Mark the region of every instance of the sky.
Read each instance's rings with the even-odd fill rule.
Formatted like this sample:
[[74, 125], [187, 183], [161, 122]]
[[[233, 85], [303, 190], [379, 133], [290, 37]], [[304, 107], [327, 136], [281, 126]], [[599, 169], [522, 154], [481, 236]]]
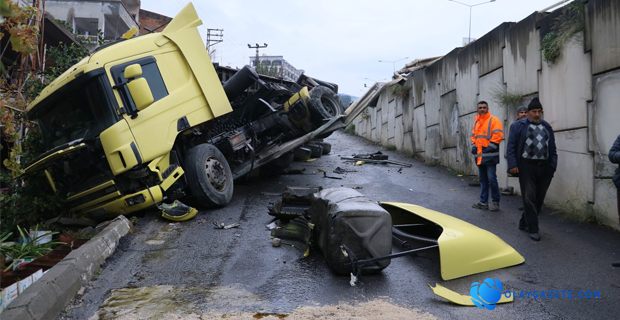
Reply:
[[[207, 28], [223, 29], [223, 42], [215, 45], [212, 60], [222, 65], [240, 68], [249, 63], [250, 57], [255, 55], [255, 49], [248, 48], [248, 44], [254, 45], [267, 43], [267, 47], [259, 50], [261, 55], [280, 55], [298, 69], [303, 69], [308, 76], [339, 84], [339, 92], [361, 97], [373, 83], [389, 80], [394, 69], [398, 70], [407, 62], [417, 59], [444, 55], [463, 44], [463, 38], [468, 38], [470, 7], [463, 4], [476, 5], [471, 8], [471, 38], [479, 38], [503, 22], [517, 22], [535, 12], [560, 2], [560, 0], [498, 0], [486, 3], [482, 0], [459, 0], [462, 4], [446, 0], [265, 0], [258, 1], [224, 0], [195, 0], [194, 5], [203, 23], [198, 29], [206, 42]], [[189, 1], [142, 0], [140, 8], [168, 16], [174, 17]]]

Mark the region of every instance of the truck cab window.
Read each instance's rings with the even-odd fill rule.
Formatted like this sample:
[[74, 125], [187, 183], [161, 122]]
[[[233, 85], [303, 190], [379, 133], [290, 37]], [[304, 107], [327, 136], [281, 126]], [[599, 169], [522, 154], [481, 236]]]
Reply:
[[[117, 65], [111, 68], [110, 72], [115, 82], [115, 86], [127, 81], [124, 76], [124, 68], [133, 64], [140, 64], [142, 71], [142, 77], [145, 78], [153, 94], [154, 101], [157, 101], [168, 95], [168, 92], [154, 57], [147, 57]], [[130, 99], [130, 97], [126, 97], [122, 95], [124, 105], [128, 105], [126, 99]]]

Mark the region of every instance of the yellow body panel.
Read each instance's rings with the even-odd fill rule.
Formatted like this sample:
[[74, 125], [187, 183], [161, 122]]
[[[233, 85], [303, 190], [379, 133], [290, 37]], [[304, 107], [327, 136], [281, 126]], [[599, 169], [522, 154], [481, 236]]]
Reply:
[[[466, 306], [474, 306], [471, 296], [467, 295], [463, 295], [444, 287], [437, 283], [435, 287], [430, 286], [433, 292], [437, 295], [449, 301], [459, 305]], [[511, 294], [508, 298], [502, 293], [500, 300], [496, 303], [506, 303], [513, 302], [514, 298]]]
[[80, 144], [63, 149], [55, 152], [44, 157], [33, 163], [24, 169], [24, 172], [28, 173], [39, 169], [50, 161], [56, 158], [61, 157], [86, 147], [86, 143], [80, 143]]
[[[158, 185], [150, 188], [128, 195], [122, 197], [106, 203], [102, 205], [91, 208], [85, 209], [86, 216], [89, 212], [100, 211], [102, 210], [111, 215], [126, 214], [147, 208], [163, 200], [163, 194], [161, 189]], [[125, 200], [136, 195], [142, 195], [146, 199], [144, 203], [139, 204], [132, 206], [127, 205]]]
[[[516, 250], [492, 233], [457, 218], [413, 204], [390, 202], [384, 202], [380, 204], [392, 215], [393, 224], [406, 224], [408, 219], [407, 215], [414, 215], [440, 226], [443, 230], [437, 240], [439, 246], [441, 273], [443, 280], [449, 280], [465, 276], [520, 264], [526, 260]], [[394, 207], [401, 209], [406, 213], [397, 210], [390, 210]]]
[[80, 198], [98, 191], [114, 185], [115, 184], [113, 180], [111, 180], [104, 183], [84, 191], [77, 194], [71, 196], [66, 199], [70, 201]]
[[114, 175], [117, 175], [130, 169], [139, 163], [135, 152], [130, 145], [134, 142], [134, 138], [125, 119], [123, 119], [105, 130], [100, 134], [100, 138], [105, 155], [111, 170]]

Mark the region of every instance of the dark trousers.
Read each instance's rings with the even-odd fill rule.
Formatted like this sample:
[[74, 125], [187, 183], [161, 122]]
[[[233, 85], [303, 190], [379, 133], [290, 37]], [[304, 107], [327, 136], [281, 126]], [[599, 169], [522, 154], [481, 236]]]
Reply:
[[496, 172], [496, 164], [491, 164], [489, 165], [478, 165], [479, 173], [479, 178], [481, 187], [480, 200], [481, 203], [488, 203], [489, 193], [489, 188], [491, 192], [491, 197], [493, 202], [500, 202], [500, 195]]
[[553, 177], [553, 170], [547, 161], [522, 159], [519, 165], [519, 180], [523, 203], [524, 210], [519, 224], [521, 228], [524, 228], [531, 233], [535, 233], [539, 231], [538, 224], [538, 216], [541, 211], [546, 193]]

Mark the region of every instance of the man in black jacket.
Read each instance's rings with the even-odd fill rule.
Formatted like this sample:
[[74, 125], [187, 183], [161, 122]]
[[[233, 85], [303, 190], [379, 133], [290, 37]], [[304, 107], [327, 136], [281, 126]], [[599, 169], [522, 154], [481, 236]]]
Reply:
[[543, 108], [538, 98], [534, 98], [529, 104], [527, 118], [515, 122], [510, 130], [506, 154], [508, 165], [508, 170], [510, 174], [519, 176], [519, 180], [523, 202], [524, 209], [519, 225], [519, 229], [528, 232], [531, 239], [535, 241], [540, 241], [540, 237], [538, 225], [538, 216], [542, 208], [545, 196], [557, 167], [557, 156], [554, 133], [552, 128], [546, 121], [542, 120]]
[[[611, 148], [608, 153], [609, 160], [613, 163], [620, 164], [620, 135], [619, 135]], [[616, 170], [614, 175], [612, 179], [617, 189], [617, 203], [619, 219], [620, 219], [620, 165]]]

